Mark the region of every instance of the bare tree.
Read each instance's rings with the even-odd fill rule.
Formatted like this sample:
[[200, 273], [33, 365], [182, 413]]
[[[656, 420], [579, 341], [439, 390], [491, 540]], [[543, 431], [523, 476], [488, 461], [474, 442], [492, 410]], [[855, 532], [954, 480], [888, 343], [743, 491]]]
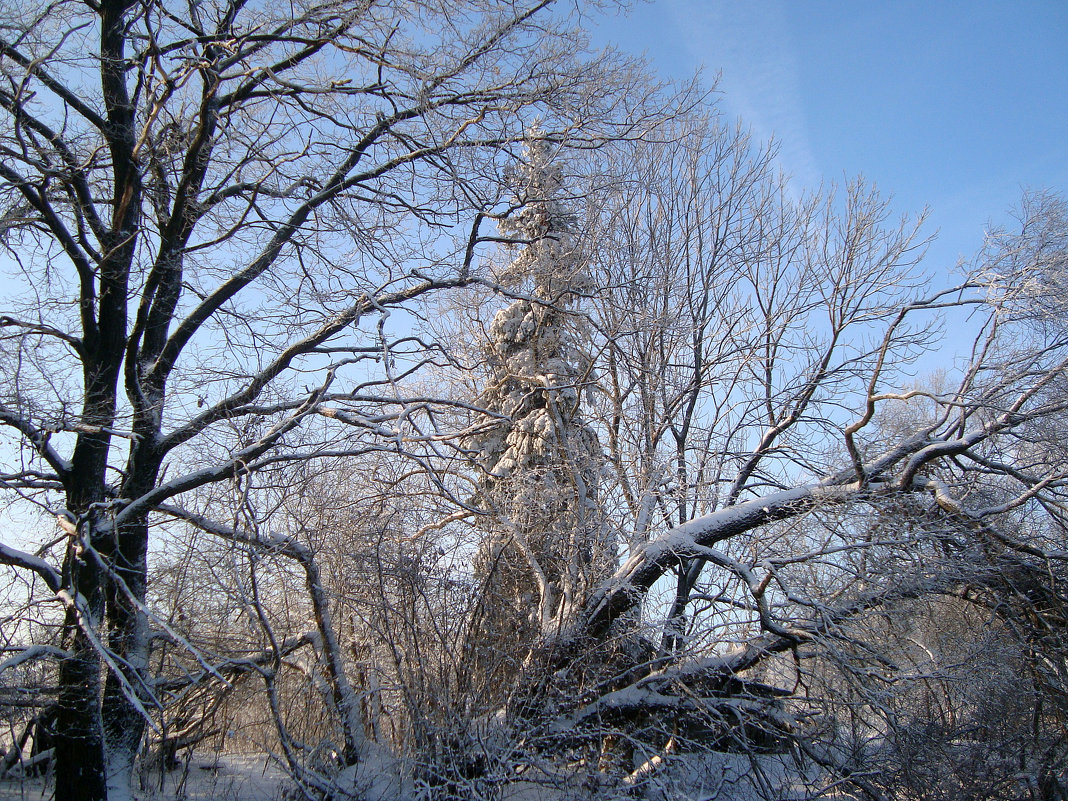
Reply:
[[[1031, 201], [1020, 235], [1006, 234], [952, 287], [933, 290], [917, 266], [924, 245], [915, 222], [891, 220], [886, 202], [860, 182], [824, 196], [797, 199], [773, 171], [769, 154], [713, 118], [684, 120], [660, 141], [612, 152], [617, 179], [607, 191], [590, 193], [591, 264], [597, 277], [586, 301], [597, 333], [586, 343], [598, 414], [594, 424], [614, 473], [599, 494], [607, 517], [629, 549], [620, 569], [586, 591], [572, 613], [539, 634], [525, 633], [523, 672], [498, 694], [507, 700], [496, 719], [515, 726], [514, 748], [616, 774], [626, 785], [653, 782], [678, 751], [790, 752], [806, 766], [792, 781], [812, 783], [814, 793], [844, 782], [873, 797], [896, 792], [892, 757], [857, 745], [907, 732], [901, 716], [867, 715], [855, 738], [842, 738], [842, 708], [875, 703], [883, 689], [859, 680], [895, 663], [910, 633], [881, 637], [888, 619], [904, 632], [918, 618], [937, 629], [939, 602], [951, 597], [1006, 614], [1005, 628], [1032, 632], [991, 647], [1028, 663], [1034, 629], [1022, 619], [1037, 614], [1040, 628], [1059, 631], [1064, 552], [1060, 513], [1065, 464], [1052, 456], [1052, 424], [1066, 407], [1062, 384], [1068, 341], [1048, 318], [1039, 332], [1028, 298], [1056, 284], [1057, 203]], [[908, 366], [937, 346], [940, 311], [969, 312], [977, 344], [956, 368], [926, 386], [909, 377]], [[1041, 735], [1022, 747], [1037, 766], [1056, 760], [1057, 684], [1047, 680]], [[1046, 539], [1040, 545], [1019, 536], [1024, 512]], [[914, 688], [915, 675], [887, 667], [883, 681]], [[768, 778], [756, 790], [773, 799], [782, 789]], [[539, 575], [523, 575], [530, 598], [538, 597]], [[491, 425], [506, 434], [523, 413]], [[1034, 785], [1053, 786], [1048, 768], [1040, 769]], [[539, 390], [517, 383], [517, 396], [527, 400]], [[963, 674], [944, 673], [930, 681], [956, 682]], [[1017, 780], [1001, 774], [1002, 789]]]
[[[23, 548], [3, 545], [2, 562], [41, 581], [65, 615], [60, 641], [56, 795], [69, 799], [104, 799], [109, 785], [121, 798], [156, 697], [148, 671], [149, 635], [181, 639], [146, 607], [150, 531], [162, 518], [178, 517], [254, 549], [278, 549], [300, 565], [315, 596], [315, 566], [297, 540], [259, 540], [254, 530], [202, 514], [206, 488], [294, 462], [390, 447], [402, 450], [409, 410], [399, 381], [429, 360], [388, 317], [419, 297], [469, 283], [485, 216], [499, 207], [500, 171], [535, 114], [553, 141], [591, 144], [644, 127], [643, 92], [621, 93], [610, 88], [629, 73], [606, 59], [582, 58], [583, 41], [547, 2], [338, 2], [289, 5], [226, 3], [18, 4], [2, 13], [0, 215], [10, 283], [4, 314], [4, 386], [0, 420], [17, 443], [3, 474], [8, 492], [58, 519], [63, 537]], [[355, 721], [346, 734], [346, 760], [357, 760], [365, 736]], [[343, 670], [332, 677], [344, 697]]]
[[[1062, 387], [1068, 343], [1047, 307], [1056, 306], [1064, 232], [1055, 198], [1029, 199], [1020, 233], [1001, 233], [959, 286], [939, 291], [926, 290], [913, 268], [918, 250], [911, 226], [888, 226], [885, 205], [859, 184], [842, 197], [797, 203], [760, 170], [760, 154], [747, 153], [745, 139], [715, 134], [729, 144], [726, 157], [694, 135], [642, 161], [647, 178], [606, 208], [621, 239], [603, 250], [606, 277], [626, 276], [598, 302], [603, 345], [604, 424], [632, 543], [628, 560], [593, 593], [556, 648], [559, 653], [608, 634], [615, 621], [641, 609], [648, 633], [662, 645], [642, 670], [608, 682], [573, 707], [554, 730], [573, 734], [588, 725], [591, 739], [603, 737], [605, 723], [644, 732], [657, 765], [681, 747], [801, 748], [805, 757], [877, 798], [883, 778], [873, 763], [848, 758], [817, 712], [835, 696], [813, 663], [841, 665], [840, 676], [873, 675], [896, 658], [878, 643], [879, 621], [914, 615], [917, 599], [959, 597], [999, 616], [1014, 634], [1019, 659], [1044, 642], [1045, 699], [1033, 725], [1043, 730], [1024, 762], [1047, 766], [1062, 705], [1061, 652], [1065, 544], [1062, 514], [1065, 464], [1049, 450], [1053, 425], [1068, 401]], [[896, 370], [931, 343], [933, 316], [942, 308], [974, 309], [976, 345], [962, 367], [931, 388], [908, 388]], [[884, 716], [867, 736], [888, 737], [895, 719]], [[880, 692], [868, 682], [857, 704], [875, 704]], [[1035, 771], [1034, 787], [1057, 781], [1044, 767]], [[688, 730], [673, 722], [679, 714], [705, 722]], [[715, 187], [714, 177], [725, 174], [748, 179]], [[659, 588], [672, 573], [675, 588], [667, 599]]]

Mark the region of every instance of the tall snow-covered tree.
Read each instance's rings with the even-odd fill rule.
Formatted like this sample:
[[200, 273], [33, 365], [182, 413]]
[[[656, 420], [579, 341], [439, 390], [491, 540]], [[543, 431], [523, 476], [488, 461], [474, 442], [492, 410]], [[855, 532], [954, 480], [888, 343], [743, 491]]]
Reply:
[[591, 584], [609, 573], [615, 554], [614, 540], [605, 527], [598, 503], [598, 484], [603, 462], [598, 438], [581, 414], [585, 372], [576, 339], [582, 332], [581, 297], [591, 284], [583, 244], [577, 232], [577, 218], [566, 201], [561, 170], [538, 128], [530, 132], [524, 160], [513, 173], [518, 211], [500, 224], [501, 233], [513, 241], [518, 252], [498, 277], [516, 298], [493, 317], [485, 352], [490, 375], [480, 400], [489, 413], [476, 444], [481, 472], [478, 499], [492, 521], [479, 558], [478, 571], [489, 587], [480, 626], [482, 634], [507, 654], [522, 659], [527, 646], [554, 629], [583, 599]]

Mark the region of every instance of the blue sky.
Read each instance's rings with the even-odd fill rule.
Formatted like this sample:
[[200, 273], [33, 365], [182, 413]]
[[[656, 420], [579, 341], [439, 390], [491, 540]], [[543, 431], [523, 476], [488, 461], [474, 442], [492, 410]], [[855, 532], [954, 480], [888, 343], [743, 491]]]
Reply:
[[904, 214], [930, 207], [928, 231], [940, 233], [928, 256], [931, 270], [950, 269], [959, 257], [971, 257], [980, 246], [986, 224], [1004, 222], [1025, 188], [1047, 188], [1068, 194], [1068, 0], [970, 0], [966, 2], [894, 0], [655, 0], [637, 6], [629, 17], [608, 19], [599, 26], [595, 41], [646, 56], [661, 76], [684, 79], [701, 67], [708, 83], [718, 74], [722, 108], [731, 116], [742, 118], [763, 139], [773, 135], [780, 144], [783, 167], [806, 188], [860, 174], [894, 197], [894, 207]]

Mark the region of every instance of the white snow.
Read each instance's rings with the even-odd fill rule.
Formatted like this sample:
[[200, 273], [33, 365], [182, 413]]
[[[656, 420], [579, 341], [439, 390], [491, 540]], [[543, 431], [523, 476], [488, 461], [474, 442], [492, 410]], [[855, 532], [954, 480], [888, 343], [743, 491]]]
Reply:
[[[186, 765], [162, 776], [156, 770], [147, 775], [145, 789], [135, 789], [129, 800], [110, 792], [110, 801], [284, 801], [290, 782], [284, 772], [265, 755], [200, 753], [193, 755]], [[50, 801], [53, 797], [53, 785], [50, 777], [29, 777], [24, 779], [14, 778], [0, 781], [0, 799], [15, 801]]]

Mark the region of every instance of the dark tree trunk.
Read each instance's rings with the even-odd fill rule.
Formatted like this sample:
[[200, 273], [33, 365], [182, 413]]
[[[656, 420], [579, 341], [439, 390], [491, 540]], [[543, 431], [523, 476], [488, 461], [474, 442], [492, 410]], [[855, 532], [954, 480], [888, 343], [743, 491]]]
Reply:
[[[55, 745], [56, 781], [55, 798], [67, 801], [105, 801], [107, 797], [105, 745], [100, 706], [100, 656], [79, 624], [76, 612], [69, 608], [64, 625], [69, 656], [60, 663], [58, 710], [56, 718]], [[72, 544], [66, 565], [73, 597], [80, 595], [85, 599], [89, 615], [98, 618], [103, 609], [98, 565], [83, 561]]]
[[[114, 766], [119, 770], [130, 770], [143, 725], [113, 674], [109, 672], [101, 694], [101, 656], [83, 628], [90, 627], [100, 642], [107, 620], [107, 644], [116, 655], [137, 667], [136, 643], [143, 635], [135, 604], [109, 574], [120, 576], [136, 599], [144, 599], [146, 542], [143, 526], [129, 535], [114, 530], [100, 507], [108, 501], [108, 467], [117, 407], [117, 386], [126, 351], [128, 286], [141, 216], [141, 184], [134, 152], [136, 126], [134, 108], [126, 84], [126, 16], [132, 4], [125, 0], [105, 0], [100, 3], [100, 77], [108, 127], [105, 135], [112, 160], [112, 214], [97, 277], [83, 271], [81, 300], [84, 403], [80, 422], [89, 430], [78, 435], [65, 488], [69, 510], [80, 517], [79, 537], [72, 538], [65, 577], [73, 599], [84, 598], [89, 618], [79, 621], [73, 610], [69, 610], [65, 627], [72, 655], [63, 662], [60, 673], [60, 711], [56, 741], [56, 798], [65, 801], [106, 801], [109, 769], [108, 754], [132, 754], [129, 763]], [[84, 552], [84, 544], [89, 542], [96, 554]]]
[[67, 801], [102, 801], [107, 798], [104, 743], [98, 699], [99, 681], [99, 659], [92, 647], [83, 641], [75, 647], [75, 653], [61, 663], [60, 672], [61, 685], [55, 742], [56, 779], [55, 798]]

